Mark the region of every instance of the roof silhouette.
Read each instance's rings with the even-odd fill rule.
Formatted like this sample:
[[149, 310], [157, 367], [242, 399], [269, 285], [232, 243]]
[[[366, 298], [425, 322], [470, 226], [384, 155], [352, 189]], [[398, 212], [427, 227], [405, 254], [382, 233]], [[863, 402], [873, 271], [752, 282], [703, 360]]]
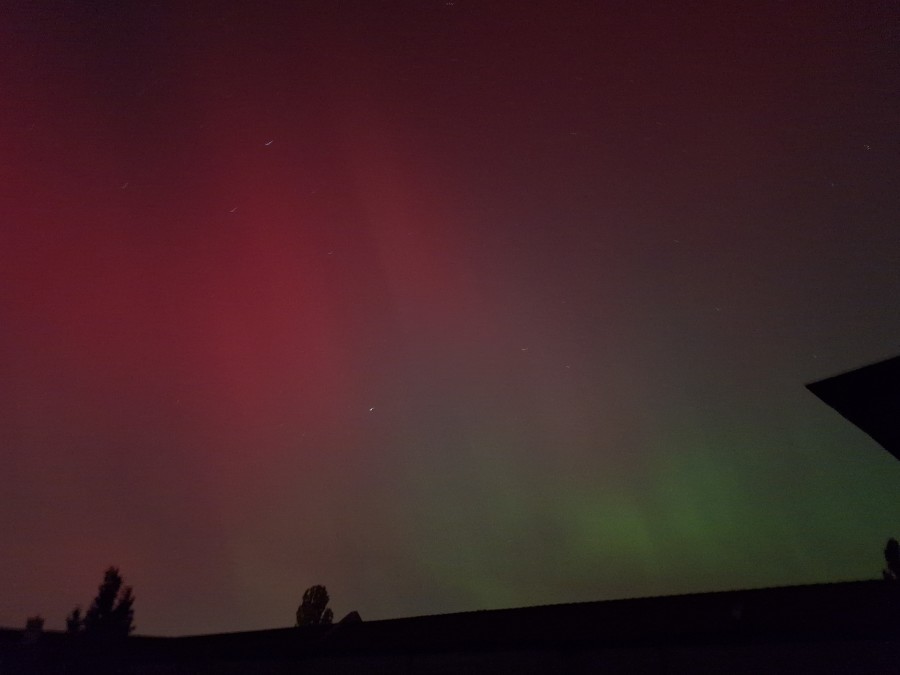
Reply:
[[806, 385], [809, 390], [848, 420], [870, 436], [896, 458], [900, 460], [900, 356], [892, 358]]

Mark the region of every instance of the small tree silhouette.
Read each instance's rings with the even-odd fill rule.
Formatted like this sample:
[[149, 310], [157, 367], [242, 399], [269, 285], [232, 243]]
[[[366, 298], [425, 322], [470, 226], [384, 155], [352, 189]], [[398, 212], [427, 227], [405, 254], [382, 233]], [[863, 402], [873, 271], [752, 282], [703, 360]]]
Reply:
[[24, 640], [26, 644], [35, 644], [40, 638], [43, 632], [44, 620], [40, 615], [27, 618]]
[[83, 630], [83, 618], [81, 615], [81, 611], [80, 607], [76, 607], [66, 618], [66, 633], [70, 635], [77, 635]]
[[126, 639], [134, 629], [134, 597], [131, 587], [123, 587], [123, 579], [117, 567], [109, 567], [105, 572], [103, 580], [98, 589], [98, 593], [85, 615], [78, 606], [66, 617], [66, 633], [68, 637], [64, 653], [66, 671], [76, 675], [109, 675], [122, 672], [127, 660]]
[[[125, 638], [134, 630], [133, 619], [134, 614], [133, 607], [134, 599], [131, 587], [122, 588], [123, 580], [117, 567], [111, 567], [106, 570], [103, 581], [98, 590], [98, 594], [83, 619], [84, 633], [88, 637], [104, 640]], [[73, 632], [77, 632], [79, 610], [76, 608], [67, 620], [67, 629], [72, 621]]]
[[37, 615], [32, 617], [28, 617], [26, 624], [26, 631], [32, 631], [38, 633], [42, 632], [44, 623], [44, 619], [39, 615]]
[[304, 592], [302, 601], [296, 613], [297, 626], [318, 625], [330, 625], [333, 620], [333, 614], [331, 609], [327, 607], [330, 598], [325, 586], [321, 585], [313, 585]]
[[900, 582], [900, 543], [897, 539], [891, 538], [888, 541], [884, 550], [884, 555], [886, 563], [886, 567], [883, 571], [883, 578], [888, 581], [896, 582]]

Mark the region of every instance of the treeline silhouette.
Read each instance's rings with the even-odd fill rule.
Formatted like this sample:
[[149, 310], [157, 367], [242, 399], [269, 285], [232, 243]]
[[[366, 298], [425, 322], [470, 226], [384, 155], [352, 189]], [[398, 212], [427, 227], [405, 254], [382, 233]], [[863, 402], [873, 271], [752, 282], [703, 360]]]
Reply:
[[[109, 567], [105, 572], [97, 593], [84, 616], [79, 605], [66, 617], [66, 632], [55, 640], [55, 644], [62, 645], [62, 650], [56, 649], [52, 657], [41, 648], [44, 619], [40, 615], [28, 617], [22, 639], [20, 667], [11, 672], [47, 672], [43, 669], [51, 660], [57, 663], [61, 660], [65, 664], [64, 671], [75, 675], [90, 673], [106, 674], [121, 671], [125, 665], [127, 637], [134, 632], [135, 598], [132, 587], [126, 585], [117, 567]], [[333, 612], [328, 606], [330, 597], [325, 586], [317, 584], [307, 588], [296, 611], [295, 627], [328, 626], [333, 623]], [[889, 538], [883, 551], [885, 564], [881, 577], [888, 583], [900, 583], [900, 542], [894, 538]], [[357, 622], [360, 617], [354, 611], [348, 617], [354, 616]]]
[[[126, 638], [135, 631], [134, 616], [135, 597], [131, 586], [126, 586], [118, 567], [111, 566], [105, 572], [96, 596], [85, 614], [77, 605], [66, 618], [65, 640], [62, 658], [67, 665], [66, 672], [74, 675], [115, 673], [121, 670], [124, 662]], [[330, 598], [325, 585], [313, 585], [304, 592], [296, 613], [296, 627], [332, 625], [334, 612], [328, 607]], [[16, 672], [43, 672], [47, 655], [40, 648], [40, 639], [43, 632], [44, 617], [37, 615], [28, 618], [23, 636], [24, 658]]]
[[[132, 588], [124, 585], [124, 581], [117, 567], [109, 567], [105, 572], [97, 594], [84, 617], [77, 605], [66, 618], [66, 640], [63, 646], [62, 660], [67, 664], [66, 672], [75, 675], [94, 673], [102, 675], [119, 671], [123, 662], [125, 639], [134, 631], [134, 596]], [[24, 639], [27, 648], [20, 672], [43, 672], [49, 655], [38, 647], [44, 621], [40, 615], [28, 618]]]
[[[124, 580], [117, 567], [111, 566], [105, 571], [103, 581], [86, 614], [82, 615], [80, 606], [76, 606], [65, 620], [67, 635], [76, 639], [105, 644], [112, 644], [125, 638], [135, 630], [134, 617], [134, 596], [132, 587], [124, 585]], [[333, 624], [333, 611], [328, 606], [330, 599], [327, 589], [324, 585], [313, 585], [304, 592], [296, 613], [296, 627]], [[44, 617], [38, 615], [27, 618], [26, 633], [33, 642], [43, 630]]]

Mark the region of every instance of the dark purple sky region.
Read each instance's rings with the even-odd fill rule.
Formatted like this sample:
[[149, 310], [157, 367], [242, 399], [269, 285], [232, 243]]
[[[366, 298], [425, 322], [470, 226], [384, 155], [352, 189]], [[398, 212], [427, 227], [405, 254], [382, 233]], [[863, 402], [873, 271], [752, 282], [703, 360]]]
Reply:
[[899, 15], [893, 3], [764, 2], [742, 7], [713, 3], [337, 1], [267, 3], [7, 2], [0, 13], [0, 374], [0, 625], [18, 626], [38, 612], [56, 629], [74, 605], [89, 603], [107, 565], [116, 564], [135, 589], [138, 633], [177, 634], [290, 626], [304, 588], [326, 583], [337, 618], [354, 608], [366, 619], [488, 608], [877, 577], [885, 539], [900, 535], [900, 464], [804, 389], [804, 384], [900, 352]]

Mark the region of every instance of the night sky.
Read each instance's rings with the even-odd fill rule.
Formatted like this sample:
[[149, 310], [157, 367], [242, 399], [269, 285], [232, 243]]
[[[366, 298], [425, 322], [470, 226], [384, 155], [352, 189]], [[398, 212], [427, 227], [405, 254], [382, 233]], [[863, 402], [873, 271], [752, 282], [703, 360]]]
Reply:
[[306, 586], [327, 584], [336, 618], [354, 609], [368, 619], [491, 608], [880, 577], [884, 542], [900, 533], [900, 463], [803, 388], [803, 384], [900, 353], [900, 13], [895, 2], [551, 2], [444, 0], [260, 2], [22, 2], [0, 3], [0, 623], [19, 628], [36, 613], [57, 629], [76, 603], [86, 608], [111, 563], [135, 589], [137, 633], [166, 635], [289, 626]]

